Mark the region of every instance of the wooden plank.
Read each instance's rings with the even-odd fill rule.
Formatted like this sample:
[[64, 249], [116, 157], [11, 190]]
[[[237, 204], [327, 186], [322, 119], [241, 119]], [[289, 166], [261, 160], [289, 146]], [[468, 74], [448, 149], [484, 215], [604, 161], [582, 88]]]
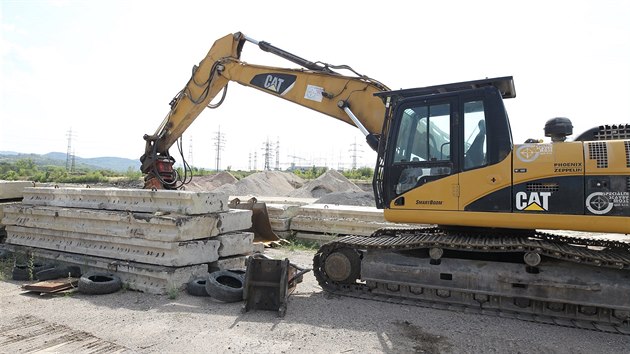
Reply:
[[44, 293], [50, 293], [57, 292], [63, 290], [70, 289], [78, 285], [78, 278], [65, 278], [63, 279], [52, 280], [39, 282], [22, 286], [24, 290], [37, 292]]

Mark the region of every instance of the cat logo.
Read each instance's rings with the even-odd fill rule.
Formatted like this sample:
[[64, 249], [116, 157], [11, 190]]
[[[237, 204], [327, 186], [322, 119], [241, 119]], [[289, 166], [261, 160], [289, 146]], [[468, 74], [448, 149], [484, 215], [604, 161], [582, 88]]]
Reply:
[[528, 193], [524, 192], [519, 192], [515, 194], [516, 207], [518, 210], [527, 211], [548, 211], [548, 200], [551, 195], [551, 192], [531, 192], [528, 196]]
[[250, 84], [263, 89], [283, 96], [292, 89], [294, 85], [296, 80], [296, 76], [287, 74], [277, 73], [267, 73], [265, 74], [259, 74], [254, 77], [250, 82]]

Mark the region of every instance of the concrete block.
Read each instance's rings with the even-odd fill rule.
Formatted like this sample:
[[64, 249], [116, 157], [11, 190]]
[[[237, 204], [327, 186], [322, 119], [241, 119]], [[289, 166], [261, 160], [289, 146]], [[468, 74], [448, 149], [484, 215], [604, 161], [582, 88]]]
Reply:
[[253, 248], [253, 244], [252, 244], [254, 236], [253, 232], [231, 232], [233, 233], [221, 234], [215, 238], [220, 241], [221, 244], [218, 251], [219, 257], [226, 257], [235, 255], [239, 255], [248, 254], [252, 252]]
[[84, 274], [90, 271], [99, 271], [112, 272], [120, 276], [125, 285], [131, 289], [153, 294], [166, 294], [172, 289], [183, 289], [190, 280], [206, 275], [208, 268], [207, 264], [181, 267], [172, 267], [153, 265], [134, 262], [128, 262], [93, 256], [73, 254], [64, 252], [41, 249], [35, 249], [17, 245], [6, 245], [7, 250], [20, 254], [32, 254], [35, 258], [56, 264], [65, 265], [78, 265]]
[[181, 191], [175, 190], [160, 190], [101, 188], [72, 188], [30, 187], [24, 189], [24, 204], [39, 206], [50, 206], [107, 210], [115, 210], [137, 212], [165, 212], [194, 215], [228, 211], [228, 196], [222, 193]]
[[225, 233], [247, 229], [251, 227], [251, 210], [231, 210], [227, 212], [191, 216], [187, 215], [173, 214], [162, 215], [158, 214], [84, 209], [55, 207], [29, 206], [18, 203], [4, 207], [5, 216], [2, 220], [2, 224], [71, 232], [86, 233], [111, 237], [140, 239], [171, 242], [203, 239]]
[[216, 261], [219, 257], [218, 252], [220, 241], [211, 239], [177, 242], [150, 241], [141, 239], [125, 239], [82, 233], [59, 231], [37, 228], [28, 228], [17, 226], [7, 226], [7, 236], [6, 243], [11, 244], [92, 256], [164, 266], [183, 266], [201, 264]]

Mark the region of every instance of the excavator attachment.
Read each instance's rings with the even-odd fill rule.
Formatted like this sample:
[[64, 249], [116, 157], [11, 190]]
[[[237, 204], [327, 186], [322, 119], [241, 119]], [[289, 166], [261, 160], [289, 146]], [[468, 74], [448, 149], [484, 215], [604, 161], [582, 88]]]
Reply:
[[262, 254], [255, 254], [247, 259], [247, 269], [244, 282], [243, 297], [245, 303], [241, 312], [246, 312], [253, 309], [259, 310], [278, 311], [278, 316], [283, 318], [286, 312], [289, 295], [296, 289], [298, 283], [303, 282], [303, 275], [312, 269], [302, 268], [292, 263], [286, 258], [283, 260], [272, 259]]
[[234, 209], [252, 210], [252, 227], [248, 231], [255, 233], [253, 242], [257, 243], [261, 243], [265, 245], [265, 247], [271, 247], [280, 246], [284, 243], [289, 243], [284, 239], [280, 238], [272, 229], [269, 218], [266, 205], [264, 202], [258, 202], [256, 198], [252, 196], [246, 203], [242, 203], [239, 198], [232, 199], [229, 204], [229, 208]]

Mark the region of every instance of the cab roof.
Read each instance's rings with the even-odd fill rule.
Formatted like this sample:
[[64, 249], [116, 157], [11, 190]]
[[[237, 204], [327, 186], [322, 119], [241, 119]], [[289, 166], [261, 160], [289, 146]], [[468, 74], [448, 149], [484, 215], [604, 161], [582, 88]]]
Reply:
[[497, 88], [501, 94], [503, 98], [513, 98], [516, 96], [514, 83], [512, 76], [505, 76], [507, 77], [492, 78], [454, 83], [408, 89], [388, 91], [378, 92], [373, 95], [384, 98], [389, 97], [402, 98], [422, 96], [443, 93], [453, 92], [480, 88], [489, 86], [493, 86]]

